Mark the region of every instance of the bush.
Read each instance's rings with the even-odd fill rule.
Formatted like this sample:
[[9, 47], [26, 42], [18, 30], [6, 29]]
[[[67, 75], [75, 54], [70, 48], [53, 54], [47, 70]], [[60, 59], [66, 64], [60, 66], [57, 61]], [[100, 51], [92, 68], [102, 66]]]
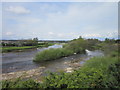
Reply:
[[84, 53], [86, 48], [87, 48], [87, 41], [83, 39], [77, 39], [73, 40], [67, 44], [63, 46], [65, 48], [71, 50], [75, 53]]
[[39, 85], [40, 84], [31, 79], [27, 80], [24, 80], [24, 81], [20, 79], [16, 79], [18, 80], [10, 81], [11, 80], [7, 81], [9, 80], [2, 81], [2, 88], [38, 88]]
[[98, 58], [93, 58], [85, 63], [85, 65], [78, 70], [77, 70], [72, 73], [63, 73], [63, 72], [60, 74], [54, 73], [50, 73], [50, 75], [46, 77], [46, 78], [42, 86], [42, 87], [47, 88], [106, 88], [110, 87], [117, 88], [115, 87], [120, 88], [120, 84], [119, 82], [120, 78], [119, 73], [120, 75], [120, 66], [119, 68], [120, 62], [118, 66], [118, 59], [113, 57], [100, 57]]

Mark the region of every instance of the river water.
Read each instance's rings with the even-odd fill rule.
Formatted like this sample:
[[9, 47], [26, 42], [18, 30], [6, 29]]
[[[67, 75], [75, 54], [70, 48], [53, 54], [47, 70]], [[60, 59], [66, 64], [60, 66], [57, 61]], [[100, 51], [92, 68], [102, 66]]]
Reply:
[[64, 64], [68, 61], [76, 60], [77, 59], [84, 58], [84, 60], [84, 61], [81, 61], [80, 64], [84, 63], [85, 62], [86, 59], [87, 61], [90, 57], [99, 56], [103, 56], [103, 53], [101, 51], [95, 50], [97, 51], [92, 51], [86, 50], [86, 54], [78, 54], [67, 57], [62, 58], [57, 60], [53, 60], [42, 63], [37, 63], [33, 62], [33, 58], [35, 57], [36, 53], [37, 53], [46, 49], [53, 48], [62, 48], [62, 45], [52, 45], [54, 46], [50, 46], [46, 48], [40, 48], [28, 50], [21, 52], [15, 52], [3, 53], [2, 56], [2, 73], [7, 73], [21, 71], [33, 69], [38, 67], [42, 67], [42, 66], [46, 67], [45, 71], [50, 70], [48, 71], [53, 71], [53, 72], [59, 69], [67, 68], [69, 66], [66, 64]]

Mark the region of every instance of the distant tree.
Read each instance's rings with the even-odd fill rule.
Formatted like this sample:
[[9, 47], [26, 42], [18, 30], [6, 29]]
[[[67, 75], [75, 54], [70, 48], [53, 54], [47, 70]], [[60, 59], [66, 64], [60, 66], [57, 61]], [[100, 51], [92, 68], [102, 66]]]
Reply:
[[3, 46], [5, 46], [5, 43], [3, 42], [0, 44]]
[[79, 36], [79, 39], [83, 39], [82, 36]]
[[38, 38], [37, 37], [32, 39], [35, 41], [38, 42]]
[[120, 39], [118, 39], [114, 42], [119, 43], [120, 43]]
[[105, 38], [105, 43], [115, 43], [116, 40], [113, 38], [114, 39]]
[[36, 37], [37, 38], [33, 38], [33, 41], [35, 45], [38, 45], [38, 38]]

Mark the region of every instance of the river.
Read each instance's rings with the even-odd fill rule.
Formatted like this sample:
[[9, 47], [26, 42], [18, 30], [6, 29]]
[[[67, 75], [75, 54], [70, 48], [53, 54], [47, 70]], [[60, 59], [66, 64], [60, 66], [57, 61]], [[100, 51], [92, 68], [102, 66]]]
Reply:
[[8, 73], [12, 72], [25, 71], [40, 67], [45, 67], [45, 70], [43, 71], [50, 71], [55, 72], [55, 71], [67, 68], [71, 65], [67, 63], [69, 63], [69, 62], [79, 59], [80, 61], [80, 59], [82, 60], [78, 63], [81, 64], [82, 64], [87, 60], [92, 57], [97, 56], [103, 56], [103, 53], [102, 52], [97, 50], [93, 51], [86, 50], [87, 53], [85, 54], [77, 54], [67, 57], [62, 58], [57, 60], [47, 61], [43, 63], [37, 63], [33, 62], [33, 58], [35, 57], [36, 53], [37, 53], [46, 49], [53, 48], [62, 48], [62, 45], [52, 45], [54, 46], [50, 46], [46, 48], [40, 48], [28, 50], [21, 52], [15, 52], [3, 53], [2, 56], [2, 73]]
[[34, 58], [36, 54], [37, 53], [46, 49], [53, 48], [60, 48], [63, 46], [61, 45], [52, 45], [54, 46], [50, 46], [46, 48], [38, 48], [24, 51], [20, 52], [16, 52], [2, 53], [2, 73], [16, 72], [17, 71], [28, 70], [41, 66], [41, 65], [34, 62], [33, 61]]

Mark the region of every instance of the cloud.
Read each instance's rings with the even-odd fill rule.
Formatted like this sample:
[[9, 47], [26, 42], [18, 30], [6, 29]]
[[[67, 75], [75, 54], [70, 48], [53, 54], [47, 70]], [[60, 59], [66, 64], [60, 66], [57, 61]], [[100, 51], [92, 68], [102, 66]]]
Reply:
[[48, 34], [53, 35], [55, 33], [51, 32], [48, 32]]
[[4, 33], [8, 36], [10, 36], [14, 34], [11, 32], [8, 32]]
[[12, 7], [14, 6], [8, 6], [10, 7], [6, 8], [6, 11], [12, 12], [18, 14], [26, 14], [30, 13], [30, 10], [27, 9], [21, 6], [16, 6]]
[[86, 38], [97, 37], [102, 37], [102, 35], [98, 34], [86, 34], [82, 36]]
[[[117, 2], [116, 4], [114, 3], [37, 3], [39, 4], [34, 3], [30, 4], [30, 3], [23, 3], [25, 4], [21, 7], [26, 7], [26, 4], [27, 4], [28, 9], [30, 9], [32, 13], [28, 10], [30, 14], [21, 16], [10, 14], [4, 14], [7, 16], [4, 16], [6, 20], [7, 23], [4, 25], [6, 28], [7, 29], [2, 31], [7, 33], [9, 29], [20, 37], [15, 37], [17, 38], [25, 38], [23, 37], [30, 38], [37, 37], [40, 39], [72, 39], [80, 37], [78, 36], [83, 36], [88, 38], [97, 37], [108, 37], [108, 34], [110, 38], [111, 37], [116, 36], [112, 34], [109, 35], [108, 32], [112, 33], [113, 31], [117, 31], [117, 7]], [[13, 7], [12, 8], [16, 6], [18, 4], [16, 3], [13, 5], [9, 4], [8, 6], [10, 5]], [[10, 10], [11, 12], [11, 9], [8, 9], [8, 11]], [[22, 2], [21, 6], [23, 4]]]
[[85, 38], [107, 38], [105, 37], [110, 38], [118, 38], [118, 32], [115, 30], [113, 30], [113, 32], [100, 33], [95, 33], [85, 34], [81, 35]]

